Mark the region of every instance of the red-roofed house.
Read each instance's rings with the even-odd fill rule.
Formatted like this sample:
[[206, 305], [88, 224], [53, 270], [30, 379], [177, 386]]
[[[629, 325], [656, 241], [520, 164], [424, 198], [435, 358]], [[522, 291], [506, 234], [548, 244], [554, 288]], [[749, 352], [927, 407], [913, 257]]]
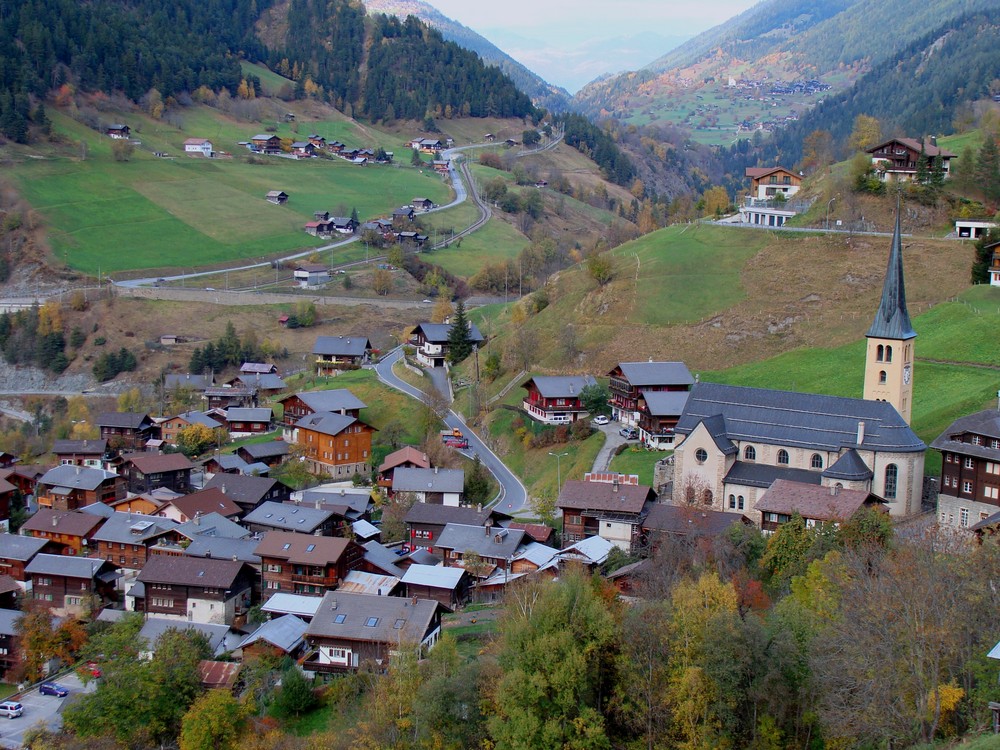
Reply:
[[391, 489], [393, 473], [397, 467], [414, 468], [430, 468], [430, 462], [428, 456], [417, 448], [410, 446], [406, 446], [392, 453], [388, 454], [383, 462], [378, 468], [378, 486]]

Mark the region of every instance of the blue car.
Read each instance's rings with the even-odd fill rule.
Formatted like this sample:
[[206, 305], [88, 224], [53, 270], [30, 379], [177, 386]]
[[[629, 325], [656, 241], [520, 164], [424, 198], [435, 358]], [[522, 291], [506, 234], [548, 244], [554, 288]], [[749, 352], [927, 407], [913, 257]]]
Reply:
[[67, 688], [56, 683], [47, 682], [40, 685], [39, 692], [43, 695], [51, 695], [59, 697], [66, 697], [69, 692]]

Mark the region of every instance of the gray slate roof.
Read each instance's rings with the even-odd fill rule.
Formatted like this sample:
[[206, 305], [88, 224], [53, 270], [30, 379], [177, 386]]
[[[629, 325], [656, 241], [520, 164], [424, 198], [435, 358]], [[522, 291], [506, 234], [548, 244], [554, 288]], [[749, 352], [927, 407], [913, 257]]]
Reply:
[[[686, 406], [676, 428], [676, 433], [687, 435], [703, 420], [716, 416], [723, 416], [725, 437], [729, 439], [818, 450], [837, 451], [845, 447], [859, 447], [871, 450], [905, 453], [925, 451], [926, 447], [892, 405], [886, 402], [708, 383], [701, 382], [693, 386]], [[858, 423], [863, 421], [866, 425], [863, 446], [857, 446]]]
[[897, 204], [896, 219], [885, 278], [879, 306], [872, 324], [866, 335], [868, 337], [905, 340], [916, 337], [906, 306], [900, 224], [900, 208]]
[[533, 381], [541, 395], [546, 398], [558, 398], [563, 397], [574, 398], [578, 397], [582, 389], [588, 386], [596, 385], [595, 379], [589, 375], [582, 376], [534, 376], [524, 383]]
[[226, 411], [227, 421], [231, 422], [235, 421], [246, 422], [270, 422], [274, 413], [267, 407], [248, 408], [244, 407], [231, 407]]
[[46, 472], [39, 480], [39, 484], [57, 487], [65, 487], [71, 489], [81, 489], [89, 491], [94, 490], [107, 480], [117, 476], [112, 472], [94, 468], [76, 466], [67, 464], [55, 467]]
[[206, 426], [212, 429], [221, 428], [223, 423], [202, 411], [189, 411], [178, 415], [177, 416], [190, 424], [198, 424]]
[[251, 386], [263, 390], [283, 390], [287, 387], [285, 381], [278, 375], [274, 373], [265, 373], [261, 374], [243, 374], [237, 377], [237, 380], [244, 385]]
[[197, 520], [191, 520], [181, 524], [176, 527], [177, 532], [190, 539], [201, 537], [211, 537], [237, 539], [243, 539], [250, 536], [251, 532], [239, 524], [216, 512], [210, 512], [197, 518]]
[[92, 579], [106, 562], [104, 559], [48, 554], [38, 554], [25, 568], [26, 572], [33, 575], [54, 575], [85, 579]]
[[394, 491], [460, 493], [464, 491], [464, 470], [458, 469], [429, 469], [410, 467], [398, 467], [393, 470], [392, 486]]
[[961, 417], [953, 422], [948, 428], [931, 443], [931, 447], [939, 450], [982, 458], [995, 461], [1000, 461], [1000, 450], [991, 448], [986, 445], [976, 445], [970, 442], [964, 442], [960, 439], [967, 434], [1000, 439], [1000, 411], [990, 409], [978, 412]]
[[[422, 323], [417, 326], [423, 333], [426, 340], [433, 343], [447, 343], [448, 341], [451, 328], [451, 324]], [[475, 324], [470, 322], [470, 340], [474, 343], [481, 343], [484, 338]]]
[[206, 636], [213, 654], [218, 654], [236, 647], [238, 641], [227, 625], [206, 624], [159, 617], [148, 617], [139, 632], [138, 637], [145, 640], [151, 652], [154, 648], [159, 637], [169, 630], [194, 631]]
[[328, 411], [319, 411], [302, 418], [294, 424], [296, 428], [304, 428], [328, 435], [335, 436], [341, 433], [348, 427], [359, 421], [354, 417]]
[[473, 551], [484, 557], [495, 558], [506, 558], [514, 556], [521, 545], [525, 532], [519, 529], [493, 528], [488, 531], [483, 527], [449, 523], [445, 527], [434, 546], [446, 549], [451, 549], [462, 553]]
[[241, 449], [258, 461], [265, 458], [284, 456], [289, 454], [289, 444], [282, 440], [274, 440], [263, 443], [257, 443], [245, 445]]
[[99, 455], [103, 456], [107, 449], [107, 440], [102, 439], [94, 440], [88, 440], [58, 439], [53, 442], [52, 454], [61, 455], [73, 454], [82, 455]]
[[95, 423], [100, 426], [104, 426], [131, 429], [137, 429], [141, 427], [144, 422], [149, 422], [149, 417], [147, 413], [125, 412], [107, 412], [98, 415]]
[[765, 488], [770, 487], [775, 480], [782, 479], [817, 485], [821, 484], [822, 474], [816, 471], [755, 463], [736, 461], [725, 477], [724, 482], [746, 486]]
[[[334, 389], [330, 390], [305, 392], [294, 394], [311, 409], [316, 412], [325, 411], [337, 412], [342, 411], [358, 410], [366, 408], [366, 404], [350, 391], [346, 389]], [[279, 399], [283, 402], [286, 399]]]
[[243, 524], [255, 524], [285, 531], [292, 531], [309, 534], [326, 522], [334, 515], [331, 511], [304, 505], [266, 501], [258, 506], [244, 517]]
[[277, 480], [268, 478], [230, 474], [217, 474], [205, 485], [204, 489], [215, 488], [223, 489], [229, 498], [235, 502], [257, 505], [271, 490], [281, 484]]
[[744, 518], [743, 514], [729, 513], [688, 505], [657, 504], [652, 507], [643, 524], [643, 529], [685, 536], [690, 534], [714, 536], [720, 534], [734, 523], [741, 522]]
[[364, 336], [318, 336], [312, 354], [362, 357], [371, 346], [368, 338]]
[[373, 540], [363, 544], [365, 551], [364, 557], [365, 561], [388, 574], [398, 577], [402, 577], [404, 570], [397, 564], [402, 558], [390, 549], [378, 542]]
[[259, 640], [263, 640], [287, 653], [292, 652], [303, 643], [305, 632], [308, 626], [306, 622], [293, 614], [287, 614], [266, 622], [239, 644], [239, 648], [243, 648], [254, 643]]
[[187, 388], [195, 390], [202, 390], [212, 385], [212, 376], [208, 375], [181, 373], [171, 373], [165, 375], [164, 382], [164, 389], [169, 390]]
[[863, 481], [873, 478], [874, 474], [864, 462], [855, 449], [851, 448], [844, 452], [832, 465], [822, 472], [822, 476], [826, 478], [848, 481]]
[[643, 391], [642, 394], [649, 412], [653, 416], [678, 416], [683, 413], [690, 393], [686, 391]]
[[687, 366], [682, 362], [651, 362], [623, 362], [618, 365], [631, 385], [637, 388], [641, 388], [645, 386], [673, 385], [692, 385], [695, 381]]
[[[418, 599], [414, 605], [409, 597], [382, 597], [333, 591], [326, 594], [306, 633], [307, 638], [320, 637], [394, 644], [401, 643], [418, 643], [422, 641], [431, 625], [435, 614], [441, 606], [437, 601]], [[366, 625], [370, 618], [377, 618], [374, 625], [370, 627]], [[339, 615], [344, 615], [343, 621], [338, 623], [334, 620]]]
[[418, 503], [413, 504], [403, 520], [408, 524], [421, 524], [444, 525], [448, 523], [457, 523], [482, 526], [491, 515], [491, 511], [487, 509], [480, 510], [470, 507], [463, 507], [447, 506], [442, 504]]
[[115, 512], [93, 536], [94, 541], [101, 541], [132, 544], [140, 544], [147, 540], [161, 535], [177, 528], [178, 524], [171, 519], [124, 512]]
[[17, 635], [17, 630], [15, 626], [16, 621], [25, 613], [18, 610], [0, 609], [0, 635], [8, 636]]
[[161, 583], [223, 589], [229, 589], [236, 581], [244, 566], [241, 561], [156, 554], [149, 557], [136, 579], [146, 584]]
[[250, 538], [241, 538], [237, 539], [219, 536], [197, 535], [191, 539], [191, 543], [184, 551], [186, 555], [193, 557], [209, 557], [219, 559], [234, 559], [254, 565], [259, 565], [261, 561], [260, 557], [253, 553], [260, 540]]
[[401, 579], [404, 584], [409, 584], [453, 590], [457, 587], [466, 571], [459, 568], [414, 564], [408, 568]]
[[22, 536], [6, 533], [2, 533], [0, 537], [0, 558], [26, 562], [39, 553], [42, 548], [48, 543], [48, 539]]
[[221, 471], [226, 472], [234, 470], [244, 473], [248, 473], [247, 471], [248, 465], [245, 460], [235, 454], [222, 454], [213, 457], [215, 461], [218, 465]]

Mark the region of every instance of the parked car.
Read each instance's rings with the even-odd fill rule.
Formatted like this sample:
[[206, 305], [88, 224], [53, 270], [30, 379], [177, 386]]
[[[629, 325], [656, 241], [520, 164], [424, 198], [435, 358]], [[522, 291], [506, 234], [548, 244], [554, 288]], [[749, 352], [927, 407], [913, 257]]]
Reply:
[[626, 439], [631, 440], [638, 439], [639, 436], [637, 428], [623, 427], [619, 432], [620, 436]]
[[87, 674], [88, 672], [91, 677], [98, 678], [102, 677], [103, 675], [102, 671], [99, 666], [96, 662], [90, 661], [92, 662], [87, 662], [85, 666], [80, 669]]
[[58, 697], [66, 697], [69, 693], [68, 689], [65, 687], [56, 683], [49, 682], [40, 684], [39, 691], [41, 695], [50, 695]]
[[12, 719], [19, 717], [23, 714], [23, 706], [18, 701], [6, 700], [1, 702], [0, 703], [0, 716], [7, 716], [7, 718]]
[[608, 416], [604, 415], [598, 415], [592, 420], [593, 424], [598, 425], [605, 425], [609, 424], [610, 420]]

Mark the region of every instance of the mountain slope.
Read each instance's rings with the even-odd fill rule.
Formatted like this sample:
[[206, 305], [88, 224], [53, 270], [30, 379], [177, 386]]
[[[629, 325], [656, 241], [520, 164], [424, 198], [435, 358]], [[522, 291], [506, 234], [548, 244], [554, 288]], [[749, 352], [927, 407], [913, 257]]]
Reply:
[[538, 106], [557, 112], [566, 111], [570, 102], [570, 94], [563, 89], [549, 84], [536, 74], [512, 58], [491, 42], [474, 31], [443, 14], [431, 5], [420, 0], [367, 0], [365, 5], [369, 13], [382, 13], [404, 19], [411, 14], [430, 26], [438, 30], [445, 39], [477, 54], [487, 63], [501, 69]]

